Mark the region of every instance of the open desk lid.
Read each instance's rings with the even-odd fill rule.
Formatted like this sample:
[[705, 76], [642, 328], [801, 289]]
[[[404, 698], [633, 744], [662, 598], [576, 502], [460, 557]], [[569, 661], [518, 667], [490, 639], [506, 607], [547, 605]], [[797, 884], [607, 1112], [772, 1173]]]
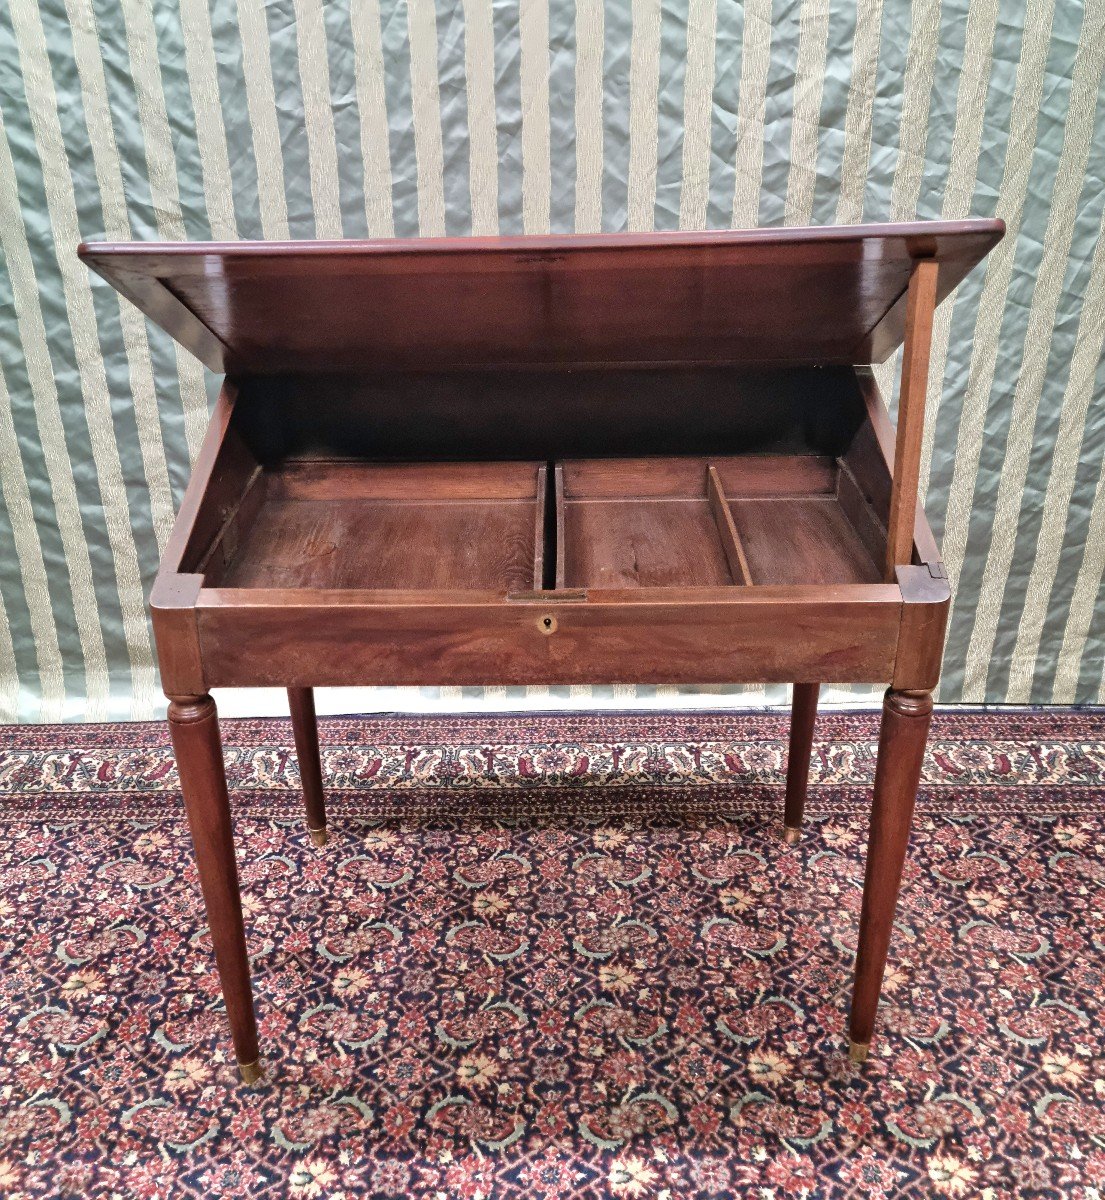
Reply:
[[85, 262], [213, 370], [239, 374], [407, 369], [436, 370], [491, 366], [734, 363], [761, 366], [873, 363], [883, 361], [903, 342], [907, 283], [915, 259], [934, 258], [939, 262], [938, 300], [944, 299], [1003, 236], [1004, 224], [997, 219], [834, 227], [698, 232], [316, 242], [162, 243], [84, 244], [78, 252]]

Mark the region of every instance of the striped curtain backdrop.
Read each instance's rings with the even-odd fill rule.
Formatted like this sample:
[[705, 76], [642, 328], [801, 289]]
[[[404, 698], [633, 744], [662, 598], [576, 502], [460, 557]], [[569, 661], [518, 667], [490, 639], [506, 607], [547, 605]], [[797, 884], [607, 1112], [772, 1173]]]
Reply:
[[[80, 239], [322, 238], [756, 226], [999, 214], [1009, 237], [938, 314], [922, 477], [956, 590], [940, 699], [951, 702], [1102, 702], [1105, 635], [1105, 372], [1101, 367], [1105, 304], [1105, 104], [1105, 0], [593, 0], [0, 0], [0, 720], [153, 716], [160, 700], [145, 598], [204, 428], [216, 381], [76, 261]], [[893, 393], [893, 363], [881, 375]]]

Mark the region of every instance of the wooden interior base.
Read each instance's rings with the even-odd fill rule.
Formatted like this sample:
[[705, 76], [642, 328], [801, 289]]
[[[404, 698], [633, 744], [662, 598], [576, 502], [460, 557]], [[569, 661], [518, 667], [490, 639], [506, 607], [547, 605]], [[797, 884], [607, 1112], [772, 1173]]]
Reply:
[[881, 577], [877, 566], [834, 493], [816, 496], [776, 497], [760, 500], [732, 500], [731, 507], [736, 525], [740, 533], [753, 582], [791, 585], [817, 583], [877, 583]]

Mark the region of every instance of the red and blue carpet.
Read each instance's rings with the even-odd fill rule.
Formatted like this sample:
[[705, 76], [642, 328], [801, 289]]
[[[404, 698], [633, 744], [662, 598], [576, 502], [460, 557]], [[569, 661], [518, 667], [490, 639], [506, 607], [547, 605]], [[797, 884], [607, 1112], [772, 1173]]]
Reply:
[[303, 828], [288, 724], [277, 721], [224, 723], [267, 1083], [256, 1091], [237, 1086], [172, 760], [162, 725], [0, 729], [0, 1195], [18, 1197], [592, 1197], [1099, 1197], [1105, 1187], [1105, 724], [1100, 713], [937, 714], [875, 1048], [863, 1069], [847, 1064], [844, 1037], [877, 718], [828, 714], [819, 721], [806, 839], [789, 851], [780, 840], [785, 718], [723, 715], [328, 720], [322, 723], [332, 843], [316, 851]]

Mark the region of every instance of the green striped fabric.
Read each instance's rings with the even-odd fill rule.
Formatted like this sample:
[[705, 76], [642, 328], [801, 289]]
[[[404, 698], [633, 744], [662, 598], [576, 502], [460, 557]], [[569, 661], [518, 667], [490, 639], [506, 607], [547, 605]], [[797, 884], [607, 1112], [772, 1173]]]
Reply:
[[[940, 698], [948, 702], [1103, 702], [1105, 530], [1105, 238], [1101, 238], [1105, 192], [1105, 0], [870, 0], [862, 5], [815, 0], [188, 0], [0, 0], [0, 720], [99, 719], [156, 714], [160, 698], [144, 600], [203, 430], [216, 381], [77, 262], [79, 239], [311, 238], [723, 227], [999, 214], [1009, 237], [938, 313], [922, 476], [956, 591]], [[574, 688], [565, 698], [593, 704], [599, 694]], [[895, 363], [880, 378], [892, 394]]]

